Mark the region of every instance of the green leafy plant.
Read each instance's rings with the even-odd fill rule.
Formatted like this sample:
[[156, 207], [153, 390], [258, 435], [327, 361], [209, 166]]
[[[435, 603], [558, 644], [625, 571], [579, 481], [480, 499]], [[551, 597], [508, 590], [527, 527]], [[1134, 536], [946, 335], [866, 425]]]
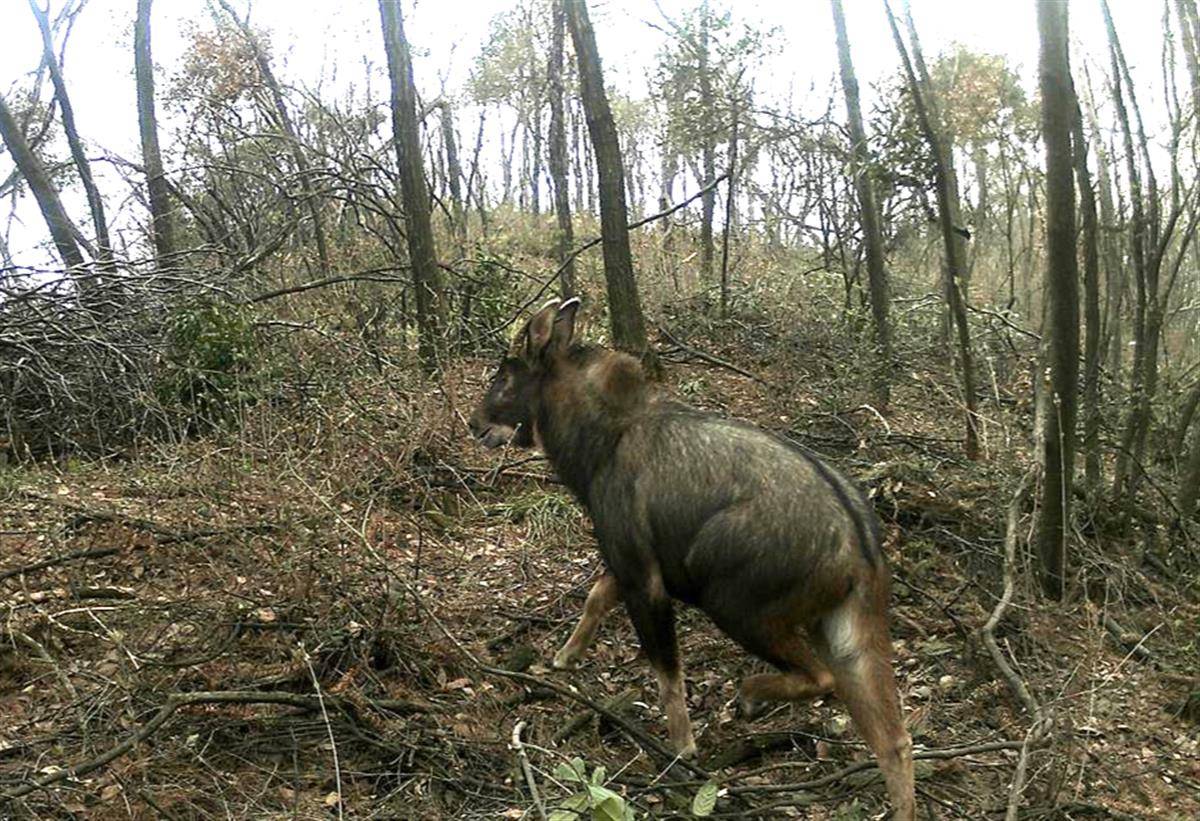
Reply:
[[202, 422], [210, 424], [223, 420], [239, 405], [251, 403], [257, 399], [253, 375], [257, 349], [251, 312], [246, 306], [214, 301], [202, 301], [177, 307], [168, 314], [165, 325], [167, 362], [158, 386], [159, 399], [168, 407], [182, 410], [192, 424]]
[[567, 763], [560, 763], [554, 770], [554, 777], [564, 785], [575, 785], [579, 790], [562, 801], [549, 815], [549, 821], [579, 821], [584, 818], [593, 821], [633, 821], [635, 817], [633, 810], [621, 795], [604, 786], [606, 771], [603, 766], [597, 766], [588, 778], [584, 761], [578, 757]]

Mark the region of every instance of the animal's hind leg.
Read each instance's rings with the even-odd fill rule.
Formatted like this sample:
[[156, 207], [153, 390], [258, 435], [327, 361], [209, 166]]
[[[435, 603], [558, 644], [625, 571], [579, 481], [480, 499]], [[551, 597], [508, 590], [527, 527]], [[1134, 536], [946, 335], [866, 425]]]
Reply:
[[884, 775], [895, 818], [899, 821], [912, 821], [915, 817], [914, 777], [911, 739], [905, 727], [892, 665], [890, 641], [884, 616], [868, 612], [854, 612], [854, 604], [848, 604], [844, 609], [826, 620], [821, 627], [822, 639], [819, 647], [833, 674], [835, 692], [846, 705], [856, 726], [871, 748]]
[[765, 703], [779, 701], [798, 701], [812, 699], [833, 691], [834, 677], [826, 665], [820, 660], [793, 629], [774, 642], [767, 657], [784, 671], [779, 673], [764, 673], [751, 676], [743, 681], [739, 690], [739, 705], [744, 716], [751, 719], [760, 713]]
[[597, 631], [604, 617], [620, 600], [620, 592], [615, 577], [606, 572], [593, 586], [586, 601], [582, 618], [569, 639], [556, 654], [553, 660], [553, 667], [557, 669], [573, 668], [593, 642]]

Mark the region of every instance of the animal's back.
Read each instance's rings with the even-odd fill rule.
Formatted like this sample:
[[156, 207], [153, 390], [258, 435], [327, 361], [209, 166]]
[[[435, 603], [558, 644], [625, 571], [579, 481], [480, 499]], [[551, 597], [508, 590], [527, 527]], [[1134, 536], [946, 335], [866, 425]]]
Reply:
[[[854, 576], [873, 572], [878, 559], [878, 539], [872, 514], [858, 490], [844, 477], [798, 446], [752, 425], [711, 415], [677, 403], [659, 402], [649, 406], [623, 436], [613, 460], [610, 480], [597, 483], [592, 506], [598, 529], [617, 528], [624, 537], [646, 542], [656, 555], [669, 591], [679, 598], [708, 607], [721, 599], [750, 594], [763, 603], [805, 594], [824, 598], [846, 594], [833, 588], [851, 585]], [[822, 589], [810, 589], [815, 579]]]

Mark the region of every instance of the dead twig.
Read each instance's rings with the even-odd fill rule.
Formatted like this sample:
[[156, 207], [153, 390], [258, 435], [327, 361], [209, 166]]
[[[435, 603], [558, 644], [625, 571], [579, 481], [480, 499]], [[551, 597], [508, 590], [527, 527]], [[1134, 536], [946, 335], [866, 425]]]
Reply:
[[750, 379], [770, 388], [770, 384], [760, 377], [732, 363], [688, 345], [677, 339], [665, 326], [661, 325], [657, 329], [667, 340], [690, 356], [716, 366], [726, 369]]
[[511, 736], [511, 745], [517, 756], [518, 761], [530, 792], [531, 798], [542, 821], [546, 821], [547, 817], [546, 810], [543, 803], [524, 747], [520, 737], [526, 723], [520, 719], [514, 726]]

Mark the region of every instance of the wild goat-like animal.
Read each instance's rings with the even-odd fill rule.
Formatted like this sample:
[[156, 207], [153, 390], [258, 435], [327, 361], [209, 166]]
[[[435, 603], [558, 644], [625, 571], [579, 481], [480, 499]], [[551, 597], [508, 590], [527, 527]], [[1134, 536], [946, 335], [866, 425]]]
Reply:
[[749, 424], [720, 418], [659, 397], [648, 385], [639, 362], [625, 354], [572, 342], [578, 300], [544, 306], [519, 332], [470, 422], [473, 433], [488, 447], [539, 444], [561, 478], [590, 513], [606, 570], [589, 594], [580, 623], [553, 660], [555, 668], [573, 667], [592, 642], [605, 613], [623, 601], [656, 676], [672, 742], [681, 756], [695, 755], [675, 632], [673, 598], [700, 607], [728, 636], [781, 671], [750, 676], [739, 688], [742, 710], [751, 715], [765, 701], [806, 699], [834, 691], [846, 706], [879, 761], [897, 819], [914, 818], [912, 744], [903, 722], [892, 665], [887, 616], [889, 581], [874, 511], [850, 481], [800, 447]]

